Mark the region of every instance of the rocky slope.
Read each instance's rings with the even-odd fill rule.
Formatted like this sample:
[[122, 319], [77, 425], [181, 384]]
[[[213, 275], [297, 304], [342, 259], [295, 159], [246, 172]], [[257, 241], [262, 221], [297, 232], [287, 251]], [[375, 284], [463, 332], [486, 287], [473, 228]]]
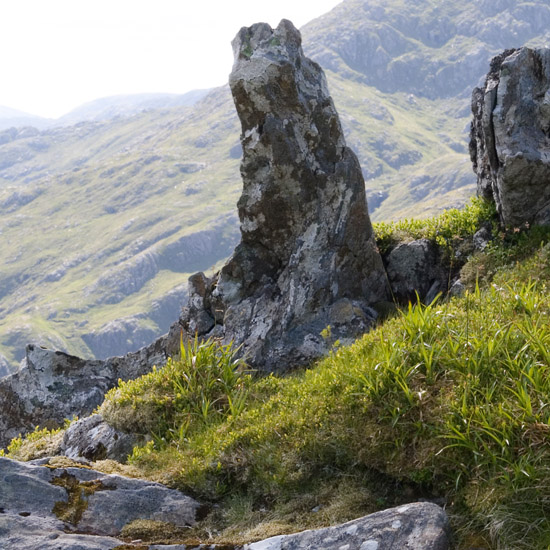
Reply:
[[[0, 234], [3, 263], [0, 279], [0, 372], [15, 368], [30, 340], [88, 357], [126, 353], [165, 331], [185, 299], [185, 281], [192, 271], [208, 269], [228, 256], [238, 239], [235, 205], [240, 193], [238, 123], [227, 86], [216, 90], [192, 107], [161, 107], [108, 121], [84, 122], [73, 126], [40, 131], [30, 128], [8, 129], [0, 133]], [[468, 93], [487, 71], [489, 58], [503, 48], [545, 41], [550, 13], [546, 2], [470, 1], [459, 3], [347, 0], [330, 13], [303, 27], [304, 52], [326, 68], [329, 88], [339, 112], [348, 145], [357, 153], [366, 182], [369, 207], [373, 220], [432, 214], [441, 208], [460, 204], [475, 191], [475, 181], [467, 155]]]

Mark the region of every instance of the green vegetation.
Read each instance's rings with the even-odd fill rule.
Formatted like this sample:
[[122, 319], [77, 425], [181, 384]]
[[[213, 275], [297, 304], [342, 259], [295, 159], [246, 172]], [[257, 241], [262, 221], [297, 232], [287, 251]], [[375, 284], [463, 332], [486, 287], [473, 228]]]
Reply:
[[[37, 426], [34, 431], [24, 436], [18, 436], [11, 441], [7, 448], [7, 453], [2, 449], [0, 449], [0, 456], [4, 456], [8, 455], [14, 459], [26, 461], [27, 460], [49, 456], [57, 452], [63, 436], [63, 430], [59, 428], [50, 429], [46, 428], [41, 428]], [[66, 422], [66, 428], [70, 422]]]
[[236, 418], [242, 411], [246, 403], [252, 380], [250, 374], [244, 373], [244, 363], [236, 357], [232, 346], [223, 346], [214, 341], [200, 342], [196, 340], [185, 345], [181, 342], [179, 359], [170, 359], [162, 369], [153, 368], [152, 372], [134, 381], [122, 382], [107, 394], [101, 413], [111, 425], [124, 431], [146, 435], [152, 434], [157, 447], [173, 442], [184, 445], [193, 434], [207, 427], [218, 424], [229, 417]]
[[496, 212], [494, 204], [490, 203], [474, 196], [463, 209], [455, 209], [445, 210], [437, 216], [424, 219], [405, 219], [395, 222], [381, 222], [374, 224], [377, 244], [382, 254], [395, 247], [398, 243], [425, 238], [433, 241], [441, 247], [449, 251], [456, 251], [465, 240], [471, 238], [484, 222], [492, 224], [495, 234], [498, 228], [496, 221]]
[[[150, 436], [148, 444], [134, 449], [126, 473], [162, 481], [214, 504], [207, 517], [185, 535], [173, 533], [163, 539], [157, 525], [135, 525], [142, 540], [235, 543], [261, 539], [276, 534], [333, 524], [421, 497], [445, 501], [456, 535], [456, 548], [543, 549], [549, 546], [550, 408], [550, 296], [550, 228], [494, 228], [494, 239], [486, 248], [471, 255], [460, 272], [469, 289], [464, 296], [423, 306], [411, 304], [349, 347], [340, 346], [318, 364], [285, 377], [252, 377], [231, 347], [212, 341], [182, 343], [181, 356], [139, 379], [122, 383], [108, 394], [100, 410], [109, 423], [120, 429]], [[479, 227], [492, 221], [494, 210], [476, 199], [464, 211], [449, 211], [432, 220], [376, 225], [380, 247], [392, 246], [398, 238], [431, 238], [443, 246], [470, 238]], [[15, 440], [8, 450], [15, 458], [27, 441], [39, 450], [49, 431], [38, 431], [23, 440]], [[95, 467], [113, 468], [100, 462]]]
[[[537, 228], [527, 231], [503, 231], [485, 252], [474, 255], [462, 270], [474, 270], [487, 263], [491, 266], [465, 296], [427, 306], [411, 305], [349, 347], [341, 347], [314, 367], [285, 378], [272, 376], [251, 381], [245, 374], [246, 401], [235, 415], [228, 412], [229, 399], [212, 399], [227, 406], [205, 422], [196, 398], [173, 413], [182, 370], [190, 367], [189, 357], [196, 356], [194, 379], [208, 379], [216, 344], [206, 342], [204, 358], [196, 343], [184, 357], [184, 368], [173, 362], [142, 379], [124, 384], [108, 396], [102, 410], [115, 412], [121, 403], [133, 404], [140, 426], [154, 425], [154, 440], [144, 447], [135, 449], [130, 461], [143, 475], [157, 478], [212, 502], [224, 502], [191, 535], [195, 537], [217, 530], [217, 541], [241, 541], [345, 520], [417, 497], [444, 499], [455, 527], [457, 548], [548, 548], [550, 531], [548, 475], [550, 471], [550, 345], [548, 284], [550, 279], [550, 230]], [[486, 208], [475, 202], [465, 214], [448, 213], [421, 226], [415, 222], [394, 226], [426, 236], [458, 235]], [[168, 399], [168, 418], [148, 404]], [[224, 358], [229, 349], [218, 348], [219, 357]], [[111, 421], [125, 416], [120, 408]], [[395, 234], [385, 226], [383, 236]], [[196, 419], [191, 430], [188, 418]]]

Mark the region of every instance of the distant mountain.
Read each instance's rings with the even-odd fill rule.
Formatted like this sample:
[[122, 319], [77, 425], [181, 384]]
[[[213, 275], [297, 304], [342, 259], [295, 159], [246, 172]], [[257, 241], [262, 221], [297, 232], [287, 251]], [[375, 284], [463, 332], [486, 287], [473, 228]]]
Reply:
[[346, 0], [327, 14], [309, 23], [302, 29], [304, 46], [307, 53], [340, 80], [345, 81], [350, 93], [341, 96], [333, 87], [333, 93], [341, 111], [346, 115], [352, 114], [353, 120], [346, 121], [350, 144], [359, 155], [364, 169], [372, 207], [377, 206], [374, 217], [380, 219], [433, 214], [437, 209], [459, 204], [474, 191], [474, 179], [466, 152], [470, 117], [470, 99], [472, 90], [487, 73], [490, 59], [502, 50], [527, 44], [545, 45], [550, 43], [550, 5], [545, 0], [464, 0], [460, 2], [433, 0]]
[[210, 89], [196, 89], [183, 94], [153, 93], [120, 95], [102, 98], [88, 102], [80, 106], [66, 114], [56, 119], [49, 119], [33, 115], [7, 107], [0, 106], [0, 130], [11, 128], [32, 127], [39, 129], [44, 129], [61, 126], [69, 126], [86, 121], [105, 121], [119, 117], [131, 116], [147, 110], [156, 109], [167, 109], [183, 106], [191, 106], [204, 97], [209, 93]]
[[45, 128], [52, 122], [48, 119], [37, 116], [4, 106], [0, 106], [0, 130], [12, 127], [32, 126], [40, 129]]
[[204, 97], [211, 90], [205, 89], [198, 89], [182, 94], [137, 94], [106, 97], [89, 102], [73, 110], [55, 121], [55, 125], [67, 126], [84, 121], [101, 121], [123, 116], [130, 116], [146, 110], [155, 109], [167, 109], [182, 106], [191, 106]]
[[[187, 275], [219, 264], [231, 251], [238, 238], [236, 204], [241, 191], [239, 125], [228, 86], [211, 91], [192, 105], [173, 106], [172, 101], [195, 101], [198, 96], [135, 96], [98, 100], [68, 115], [76, 124], [45, 129], [11, 128], [0, 132], [0, 365], [14, 367], [30, 340], [87, 357], [121, 354], [161, 334], [175, 318], [185, 297]], [[346, 0], [326, 15], [303, 27], [303, 49], [326, 68], [329, 86], [345, 130], [347, 142], [358, 155], [366, 180], [369, 208], [374, 220], [430, 215], [442, 209], [460, 205], [475, 192], [475, 181], [467, 151], [470, 91], [487, 72], [491, 56], [507, 47], [548, 42], [550, 9], [545, 0], [465, 0], [458, 2], [435, 0]]]

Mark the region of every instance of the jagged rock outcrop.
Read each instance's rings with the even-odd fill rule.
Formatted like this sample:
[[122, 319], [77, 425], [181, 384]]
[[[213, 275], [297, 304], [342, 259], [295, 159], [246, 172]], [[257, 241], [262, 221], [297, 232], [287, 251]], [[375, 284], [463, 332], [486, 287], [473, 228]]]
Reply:
[[483, 88], [475, 88], [472, 97], [473, 122], [471, 128], [470, 151], [474, 169], [478, 177], [478, 194], [495, 202], [503, 225], [519, 227], [528, 224], [550, 224], [550, 50], [545, 48], [540, 49], [522, 48], [518, 50], [507, 50], [493, 59]]
[[134, 353], [130, 353], [122, 357], [113, 357], [106, 360], [86, 360], [57, 351], [46, 349], [33, 345], [27, 346], [26, 356], [20, 369], [15, 373], [0, 379], [0, 448], [5, 447], [13, 437], [33, 430], [35, 426], [56, 427], [63, 424], [64, 419], [71, 419], [74, 415], [83, 416], [91, 414], [96, 407], [102, 403], [105, 393], [117, 384], [119, 379], [126, 380], [133, 379], [148, 372], [154, 365], [163, 365], [168, 357], [178, 351], [179, 332], [176, 325], [167, 335], [158, 339], [150, 345]]
[[296, 534], [276, 537], [245, 546], [245, 550], [330, 550], [334, 549], [345, 550], [395, 550], [399, 549], [416, 550], [447, 550], [449, 546], [449, 527], [445, 512], [439, 506], [429, 503], [413, 503], [373, 514], [341, 525], [324, 529], [307, 531]]
[[46, 459], [39, 464], [23, 463], [0, 457], [0, 548], [15, 550], [34, 548], [43, 550], [54, 549], [112, 549], [123, 543], [115, 538], [127, 524], [140, 519], [166, 522], [178, 527], [184, 528], [195, 524], [199, 503], [176, 490], [169, 489], [161, 484], [113, 475], [108, 475], [86, 468], [69, 467], [65, 468], [45, 467]]
[[387, 297], [387, 283], [380, 256], [377, 251], [367, 210], [363, 177], [356, 156], [346, 146], [340, 123], [321, 68], [303, 55], [300, 34], [289, 21], [283, 20], [275, 30], [263, 22], [241, 30], [233, 42], [235, 63], [229, 80], [241, 125], [243, 192], [238, 204], [242, 240], [224, 267], [210, 281], [200, 273], [190, 280], [190, 303], [181, 321], [191, 333], [198, 332], [200, 336], [217, 335], [240, 346], [250, 364], [263, 370], [282, 370], [314, 360], [326, 350], [320, 332], [329, 324], [333, 334], [340, 339], [356, 336], [367, 329], [376, 315], [370, 305]]

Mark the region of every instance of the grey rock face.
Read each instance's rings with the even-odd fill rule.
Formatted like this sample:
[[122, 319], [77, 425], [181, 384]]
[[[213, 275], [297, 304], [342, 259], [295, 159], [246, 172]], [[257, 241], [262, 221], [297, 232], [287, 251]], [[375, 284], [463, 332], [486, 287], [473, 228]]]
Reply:
[[470, 152], [475, 171], [478, 177], [478, 194], [495, 201], [502, 223], [508, 226], [521, 226], [525, 224], [550, 224], [550, 49], [522, 48], [518, 50], [508, 50], [491, 61], [491, 68], [483, 88], [475, 88], [472, 97], [473, 120], [471, 130]]
[[447, 290], [446, 275], [442, 270], [437, 247], [427, 239], [421, 239], [413, 242], [399, 244], [389, 253], [386, 259], [386, 270], [394, 296], [399, 302], [416, 301], [417, 292], [420, 299], [428, 303], [434, 298], [438, 292]]
[[96, 536], [79, 534], [65, 533], [63, 522], [56, 519], [32, 516], [24, 517], [14, 514], [5, 514], [0, 514], [0, 550], [111, 550], [121, 545], [121, 540], [110, 537]]
[[155, 365], [163, 365], [168, 357], [178, 351], [179, 331], [176, 325], [169, 334], [157, 340], [152, 344], [136, 352], [120, 357], [113, 357], [104, 361], [98, 360], [87, 360], [32, 345], [27, 346], [25, 358], [18, 372], [0, 379], [0, 448], [6, 446], [13, 437], [33, 430], [36, 425], [51, 427], [55, 427], [63, 424], [64, 419], [71, 419], [74, 415], [83, 416], [91, 414], [94, 409], [103, 402], [104, 394], [118, 383], [118, 379], [127, 380], [135, 378], [146, 373]]
[[[0, 457], [0, 548], [12, 549], [35, 548], [45, 549], [52, 548], [73, 549], [112, 548], [121, 544], [120, 540], [109, 538], [119, 534], [124, 525], [138, 519], [147, 519], [166, 522], [181, 527], [193, 525], [199, 504], [191, 498], [157, 483], [111, 475], [106, 475], [90, 469], [74, 468], [59, 469], [19, 462]], [[71, 530], [96, 535], [92, 537], [69, 534]]]
[[445, 512], [435, 504], [427, 503], [414, 503], [376, 513], [345, 524], [320, 530], [308, 531], [292, 535], [274, 537], [270, 539], [245, 546], [245, 550], [334, 550], [395, 550], [399, 549], [418, 550], [445, 550], [449, 549], [448, 524]]
[[199, 274], [191, 280], [189, 305], [181, 322], [200, 337], [215, 334], [240, 345], [250, 364], [265, 371], [282, 370], [314, 360], [326, 350], [319, 333], [332, 322], [331, 313], [344, 299], [349, 317], [337, 327], [336, 338], [352, 337], [366, 330], [375, 314], [368, 306], [387, 297], [387, 284], [381, 259], [376, 249], [366, 203], [363, 177], [356, 156], [346, 146], [339, 120], [321, 68], [303, 55], [300, 34], [289, 21], [283, 20], [274, 31], [265, 23], [242, 29], [233, 42], [235, 58], [230, 84], [241, 125], [243, 193], [238, 203], [242, 239], [228, 262], [211, 281]]
[[110, 459], [120, 462], [125, 462], [137, 441], [134, 436], [116, 430], [105, 422], [100, 414], [95, 414], [89, 417], [81, 419], [71, 425], [64, 434], [60, 450], [61, 454], [74, 459], [84, 458], [91, 461]]

